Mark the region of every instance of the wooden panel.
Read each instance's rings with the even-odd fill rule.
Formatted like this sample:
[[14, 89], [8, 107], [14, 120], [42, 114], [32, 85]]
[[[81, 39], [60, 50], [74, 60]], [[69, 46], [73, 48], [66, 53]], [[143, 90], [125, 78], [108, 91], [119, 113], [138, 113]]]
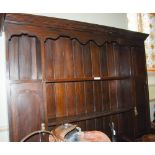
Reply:
[[63, 46], [64, 50], [63, 48], [64, 52], [64, 68], [65, 70], [64, 69], [65, 74], [65, 78], [74, 77], [74, 69], [73, 58], [72, 43], [70, 39], [68, 38], [64, 38], [63, 42]]
[[116, 75], [120, 76], [119, 73], [120, 64], [119, 66], [120, 62], [120, 58], [119, 60], [120, 54], [120, 47], [118, 43], [115, 42], [110, 44], [110, 48], [112, 60], [110, 60], [114, 62], [108, 62], [113, 64], [112, 65], [111, 68], [112, 66], [111, 70], [112, 72], [111, 73], [116, 76], [118, 76]]
[[101, 112], [102, 110], [102, 94], [101, 81], [94, 81], [93, 84], [93, 88], [94, 94], [93, 92], [94, 96], [94, 102], [95, 106], [94, 107], [94, 111]]
[[120, 46], [119, 49], [118, 62], [117, 62], [119, 66], [118, 71], [118, 75], [127, 76], [131, 74], [130, 71], [131, 73], [131, 62], [130, 64], [131, 60], [130, 47], [124, 46]]
[[[42, 79], [42, 56], [41, 45], [41, 41], [38, 39], [31, 38], [31, 41], [32, 39], [33, 43], [31, 43], [31, 52], [34, 50], [32, 49], [36, 49], [36, 55], [36, 61], [34, 61], [35, 58], [33, 56], [33, 54], [32, 53], [32, 58], [33, 60], [31, 60], [37, 63], [36, 66], [37, 70], [36, 68], [37, 72], [37, 79]], [[35, 80], [34, 77], [33, 80]], [[32, 70], [33, 72], [33, 67]], [[35, 53], [35, 52], [32, 52], [34, 53]], [[35, 54], [34, 55], [35, 56]]]
[[75, 100], [76, 102], [75, 98], [76, 100], [75, 93], [75, 84], [73, 83], [68, 83], [66, 84], [65, 85], [65, 94], [66, 94], [65, 98], [67, 113], [67, 115], [75, 115], [76, 113], [76, 105]]
[[84, 77], [84, 72], [83, 57], [83, 47], [79, 42], [79, 40], [78, 42], [75, 38], [72, 42], [73, 46], [73, 50], [74, 60], [75, 77]]
[[133, 100], [134, 96], [132, 94], [132, 84], [131, 80], [127, 80], [129, 79], [126, 80], [122, 80], [117, 82], [117, 91], [118, 107], [121, 108], [134, 107], [134, 102]]
[[109, 84], [109, 92], [110, 98], [109, 96], [110, 100], [110, 110], [112, 110], [117, 109], [118, 105], [117, 100], [117, 81], [113, 80], [114, 81], [110, 81]]
[[37, 37], [33, 37], [26, 35], [21, 35], [17, 36], [12, 36], [9, 41], [9, 51], [8, 49], [9, 55], [9, 64], [10, 80], [33, 80], [40, 79], [41, 77], [41, 59], [40, 46], [39, 41], [35, 38]]
[[47, 84], [46, 87], [46, 95], [47, 109], [47, 116], [51, 118], [57, 117], [56, 116], [56, 106], [55, 97], [54, 93], [55, 95], [54, 84]]
[[[110, 100], [109, 96], [110, 98], [109, 93], [109, 82], [107, 81], [108, 82], [103, 81], [101, 82], [102, 86], [101, 84], [102, 88], [102, 103], [103, 101], [102, 106], [102, 111], [110, 111]], [[103, 125], [102, 131], [109, 135], [110, 135], [110, 127], [109, 129], [110, 118], [108, 115], [107, 117], [103, 117], [102, 119], [102, 123]]]
[[[107, 75], [108, 71], [107, 70], [107, 44], [104, 45], [100, 47], [95, 42], [91, 41], [87, 42], [87, 44], [81, 44], [77, 39], [73, 39], [73, 40], [67, 37], [60, 37], [56, 40], [52, 39], [47, 39], [45, 43], [46, 59], [45, 63], [46, 69], [46, 79], [50, 81], [51, 80], [53, 80], [53, 73], [54, 75], [54, 79], [73, 78], [96, 77], [95, 76], [99, 77], [102, 76]], [[111, 56], [109, 53], [109, 60]]]
[[120, 135], [125, 135], [123, 123], [123, 116], [125, 116], [121, 113], [117, 115], [118, 119], [118, 127], [117, 134]]
[[93, 119], [91, 120], [86, 120], [86, 129], [87, 131], [91, 131], [95, 129], [95, 120]]
[[46, 58], [45, 64], [46, 68], [45, 73], [46, 71], [46, 78], [49, 79], [47, 78], [52, 78], [53, 80], [54, 76], [54, 59], [56, 62], [55, 58], [56, 60], [56, 55], [54, 58], [55, 49], [56, 51], [55, 46], [56, 46], [54, 41], [50, 39], [48, 39], [45, 44], [45, 54], [46, 52], [45, 57], [46, 57], [45, 60]]
[[100, 49], [100, 57], [101, 71], [101, 76], [107, 76], [108, 74], [107, 60], [107, 52], [109, 52], [107, 48], [107, 43], [105, 43]]
[[106, 82], [102, 81], [101, 84], [102, 82], [102, 102], [103, 100], [102, 107], [102, 111], [109, 111], [110, 109], [110, 100], [109, 96], [110, 98], [109, 93], [109, 82], [108, 81]]
[[10, 119], [12, 126], [10, 129], [11, 131], [11, 141], [18, 141], [28, 134], [36, 130], [39, 130], [41, 126], [41, 123], [45, 121], [42, 116], [43, 116], [44, 112], [43, 105], [42, 86], [42, 85], [38, 83], [33, 83], [35, 84], [11, 84], [10, 89], [10, 114]]
[[29, 79], [31, 76], [31, 52], [29, 38], [26, 36], [21, 36], [21, 38], [19, 40], [19, 67], [20, 65], [19, 74], [19, 78], [25, 80], [25, 79]]
[[111, 131], [109, 125], [110, 121], [111, 123], [110, 116], [105, 116], [107, 117], [103, 117], [103, 122], [104, 126], [103, 127], [103, 131], [109, 136], [111, 136]]
[[31, 38], [31, 45], [30, 43], [31, 49], [30, 47], [31, 61], [32, 63], [30, 67], [31, 69], [32, 79], [37, 79], [37, 74], [38, 70], [37, 63], [37, 55], [39, 55], [39, 50], [38, 53], [36, 52], [37, 50], [36, 38], [32, 37], [34, 38]]
[[136, 117], [136, 135], [139, 135], [145, 133], [147, 130], [147, 123], [148, 125], [147, 121], [148, 123], [147, 116], [147, 108], [146, 104], [147, 106], [146, 102], [147, 103], [145, 91], [145, 83], [142, 81], [138, 79], [139, 80], [134, 81], [136, 82], [135, 90], [136, 88], [136, 106], [138, 114]]
[[83, 56], [84, 70], [85, 77], [92, 77], [92, 63], [91, 58], [90, 45], [88, 44], [84, 46], [83, 49]]
[[[58, 117], [67, 116], [73, 116], [77, 114], [85, 113], [86, 111], [85, 101], [84, 84], [83, 82], [73, 83], [75, 82], [70, 82], [66, 83], [62, 83], [48, 84], [46, 86], [47, 106], [48, 110], [48, 114], [49, 118], [53, 118], [54, 114], [55, 115]], [[54, 110], [55, 108], [55, 112]]]
[[134, 123], [134, 112], [132, 111], [130, 112], [125, 113], [122, 115], [123, 121], [123, 134], [128, 137], [132, 139], [134, 136], [134, 128], [135, 130]]
[[[54, 57], [53, 55], [54, 59], [54, 78], [57, 79], [57, 78], [59, 79], [64, 78], [64, 49], [63, 42], [64, 44], [63, 39], [64, 38], [62, 38], [58, 39], [55, 43], [55, 48], [53, 52], [54, 52]], [[49, 52], [51, 52], [50, 50]]]
[[132, 47], [132, 51], [133, 65], [134, 65], [133, 68], [134, 66], [133, 70], [136, 76], [146, 76], [146, 60], [144, 48], [140, 47]]
[[[125, 76], [130, 75], [130, 50], [129, 48], [125, 46], [121, 46], [116, 43], [112, 43], [114, 44], [109, 45], [110, 50], [109, 48], [110, 54], [108, 55], [112, 57], [108, 58], [109, 62], [112, 63], [109, 67], [109, 74], [120, 76]], [[123, 80], [117, 81], [112, 80], [114, 81], [109, 81], [109, 86], [110, 104], [110, 109], [112, 110], [122, 108], [126, 108], [132, 106], [133, 106], [133, 102], [131, 94], [131, 82], [128, 80]], [[120, 115], [113, 115], [109, 117], [109, 120], [105, 120], [111, 123], [113, 122], [115, 126], [116, 133], [119, 134], [124, 130], [122, 126], [122, 121]]]
[[54, 86], [55, 91], [55, 95], [56, 109], [56, 116], [58, 117], [62, 116], [66, 116], [66, 110], [65, 95], [65, 84], [60, 83], [56, 83]]
[[9, 61], [10, 65], [9, 63], [10, 69], [10, 79], [15, 80], [19, 79], [19, 68], [18, 70], [19, 66], [19, 64], [18, 51], [19, 53], [18, 48], [18, 37], [14, 37], [13, 39], [12, 37], [12, 40], [9, 44]]
[[[110, 102], [110, 110], [118, 109], [118, 105], [117, 92], [117, 85], [118, 85], [117, 81], [113, 80], [114, 81], [110, 81], [109, 84], [109, 92], [110, 98], [109, 96], [110, 100], [109, 98]], [[116, 131], [117, 134], [118, 132], [118, 116], [116, 115], [113, 115], [109, 116], [109, 117], [107, 121], [111, 124], [112, 123], [114, 123], [114, 127]], [[108, 132], [111, 134], [112, 134], [111, 130]], [[110, 128], [110, 126], [108, 127]]]
[[90, 42], [91, 58], [92, 56], [91, 60], [92, 58], [92, 72], [94, 73], [92, 73], [94, 77], [96, 77], [94, 76], [100, 77], [100, 47], [97, 46], [94, 42]]
[[103, 119], [102, 118], [98, 118], [96, 119], [95, 120], [95, 130], [100, 131], [104, 131], [103, 128], [103, 124], [104, 126], [103, 121]]
[[75, 82], [76, 92], [76, 109], [77, 107], [76, 113], [78, 114], [82, 114], [86, 112], [85, 97], [84, 87], [84, 83], [82, 82], [77, 82], [76, 84]]
[[[53, 88], [48, 89], [46, 90], [47, 96], [52, 96], [47, 98], [53, 103], [53, 105], [48, 105], [48, 110], [51, 114], [54, 108], [54, 104], [55, 103], [56, 103], [56, 117], [68, 116], [72, 116], [77, 115], [84, 113], [98, 112], [110, 110], [109, 95], [107, 91], [108, 87], [107, 82], [95, 81], [90, 81], [86, 82], [72, 82], [48, 84], [50, 87], [54, 87], [55, 92], [54, 93], [55, 102], [52, 95]], [[101, 117], [96, 119], [86, 120], [86, 122], [81, 124], [87, 130], [93, 130], [97, 129], [102, 130], [103, 125], [103, 121]], [[48, 116], [52, 119], [52, 114]], [[49, 101], [48, 104], [51, 104]], [[52, 109], [50, 111], [49, 107], [50, 108]], [[101, 107], [104, 106], [105, 103], [105, 107]]]
[[133, 77], [133, 82], [134, 84], [133, 89], [135, 89], [134, 97], [135, 105], [134, 105], [137, 109], [138, 114], [135, 118], [135, 136], [139, 136], [145, 133], [149, 132], [150, 128], [150, 123], [149, 106], [149, 98], [147, 85], [146, 60], [145, 56], [144, 47], [132, 47], [132, 65], [133, 69], [132, 72], [134, 79]]
[[[85, 95], [86, 107], [87, 113], [94, 112], [95, 110], [94, 94], [93, 89], [93, 82], [85, 82]], [[95, 120], [93, 119], [89, 120], [87, 120], [86, 123], [86, 128], [89, 132], [90, 129], [90, 131], [95, 129]]]
[[85, 87], [85, 99], [86, 105], [87, 113], [92, 112], [94, 112], [94, 105], [93, 90], [93, 83], [89, 81], [84, 83]]
[[117, 66], [115, 58], [115, 53], [117, 44], [112, 43], [108, 43], [107, 46], [107, 51], [108, 49], [107, 55], [107, 59], [108, 73], [109, 76], [115, 76], [116, 74], [116, 68]]
[[112, 58], [111, 58], [112, 60], [110, 61], [113, 61], [111, 65], [113, 65], [113, 67], [111, 66], [113, 69], [113, 73], [118, 76], [129, 76], [131, 71], [131, 56], [130, 49], [131, 47], [123, 45], [119, 45], [118, 43], [114, 43], [110, 45], [110, 49]]

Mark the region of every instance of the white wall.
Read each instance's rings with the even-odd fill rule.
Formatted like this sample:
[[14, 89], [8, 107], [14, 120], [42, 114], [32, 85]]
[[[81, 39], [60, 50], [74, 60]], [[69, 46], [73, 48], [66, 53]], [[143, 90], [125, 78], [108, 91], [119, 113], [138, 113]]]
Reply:
[[41, 14], [37, 13], [34, 15], [41, 15], [51, 17], [61, 18], [66, 19], [80, 21], [91, 23], [95, 23], [96, 24], [110, 26], [124, 29], [128, 29], [128, 27], [127, 14], [125, 13], [39, 13]]
[[[67, 13], [63, 14], [53, 13], [47, 13], [43, 14], [39, 14], [37, 15], [42, 15], [52, 17], [62, 18], [67, 19], [80, 21], [104, 25], [121, 28], [126, 29], [127, 29], [127, 17], [125, 13], [113, 14], [115, 13], [107, 14], [102, 13], [98, 14], [74, 14], [76, 13], [72, 14]], [[5, 77], [5, 51], [3, 46], [4, 41], [2, 41], [2, 37], [0, 35], [0, 141], [7, 141], [9, 140], [8, 135], [8, 126], [7, 109], [6, 96]]]
[[[4, 45], [4, 38], [5, 37], [0, 36], [0, 49], [1, 47], [0, 54], [0, 141], [7, 141], [9, 140], [8, 131], [8, 115], [7, 110], [6, 93], [6, 87], [5, 83], [6, 85], [5, 78], [5, 54], [4, 50], [5, 52]], [[2, 35], [4, 36], [4, 34]]]

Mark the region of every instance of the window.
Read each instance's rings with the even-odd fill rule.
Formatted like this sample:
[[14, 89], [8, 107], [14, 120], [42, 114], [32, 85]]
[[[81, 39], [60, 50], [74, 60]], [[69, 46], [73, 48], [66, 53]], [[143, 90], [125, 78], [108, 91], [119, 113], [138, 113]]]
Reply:
[[134, 31], [142, 32], [144, 33], [148, 33], [149, 35], [145, 42], [145, 49], [146, 53], [147, 67], [148, 71], [152, 71], [155, 72], [155, 14], [147, 13], [129, 13], [128, 15], [127, 13], [128, 21], [128, 29]]

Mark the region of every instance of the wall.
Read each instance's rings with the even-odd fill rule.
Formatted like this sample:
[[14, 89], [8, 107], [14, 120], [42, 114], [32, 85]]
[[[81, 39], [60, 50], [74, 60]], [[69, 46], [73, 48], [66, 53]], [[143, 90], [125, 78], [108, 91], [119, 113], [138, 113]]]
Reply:
[[0, 36], [0, 45], [1, 49], [0, 54], [0, 141], [7, 141], [9, 140], [8, 131], [8, 117], [7, 110], [6, 93], [5, 72], [5, 54], [4, 50], [5, 52], [4, 45], [4, 33], [3, 36]]
[[51, 17], [61, 18], [66, 19], [80, 21], [91, 23], [95, 23], [96, 24], [109, 26], [114, 27], [125, 29], [128, 29], [128, 27], [127, 14], [125, 13], [39, 13], [41, 14], [37, 13], [34, 15], [41, 15]]
[[154, 114], [155, 97], [155, 73], [151, 72], [153, 73], [149, 72], [148, 74], [148, 78], [149, 90], [150, 106], [150, 111], [151, 121], [153, 121], [154, 117], [153, 113]]
[[[52, 17], [62, 18], [67, 19], [80, 21], [104, 25], [121, 28], [126, 29], [127, 29], [127, 17], [125, 13], [115, 14], [113, 13], [109, 14], [72, 14], [66, 13], [68, 14], [63, 14], [53, 13], [55, 14], [49, 13], [51, 14], [48, 13], [44, 14], [39, 14], [37, 15], [42, 15]], [[6, 95], [5, 78], [5, 59], [4, 38], [3, 41], [1, 35], [0, 38], [0, 45], [1, 49], [0, 54], [0, 141], [9, 141], [8, 134], [8, 126], [7, 109]]]

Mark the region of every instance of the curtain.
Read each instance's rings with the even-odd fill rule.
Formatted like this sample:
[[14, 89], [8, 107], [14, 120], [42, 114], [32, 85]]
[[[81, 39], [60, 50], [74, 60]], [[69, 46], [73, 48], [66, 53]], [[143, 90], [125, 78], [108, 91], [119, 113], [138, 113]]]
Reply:
[[128, 14], [128, 26], [129, 30], [137, 31], [139, 32], [148, 33], [149, 35], [150, 36], [146, 39], [145, 44], [146, 57], [147, 67], [148, 71], [152, 71], [155, 72], [155, 14], [147, 13], [139, 13], [135, 14]]

